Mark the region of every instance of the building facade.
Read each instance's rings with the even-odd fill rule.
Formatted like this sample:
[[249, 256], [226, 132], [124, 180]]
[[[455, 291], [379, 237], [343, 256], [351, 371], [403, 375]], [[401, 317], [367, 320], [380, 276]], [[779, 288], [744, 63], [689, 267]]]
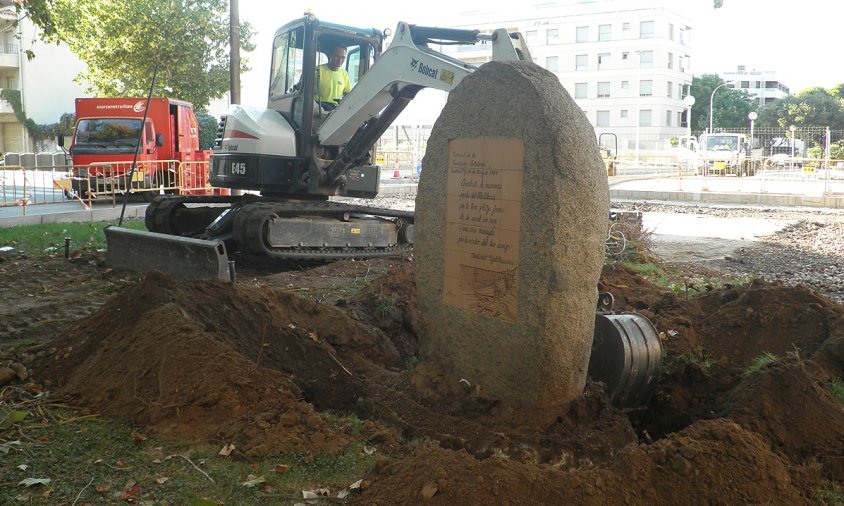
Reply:
[[727, 87], [748, 92], [750, 96], [756, 100], [760, 106], [764, 106], [777, 99], [788, 97], [791, 94], [789, 88], [778, 81], [776, 77], [776, 72], [772, 71], [759, 71], [755, 69], [747, 71], [745, 65], [739, 65], [735, 71], [725, 72], [721, 75], [722, 79], [728, 83]]
[[[534, 62], [556, 74], [563, 86], [582, 109], [594, 127], [602, 147], [618, 153], [667, 149], [671, 144], [671, 140], [687, 133], [687, 108], [682, 99], [688, 92], [693, 76], [690, 71], [692, 26], [690, 21], [678, 12], [678, 2], [666, 0], [558, 0], [498, 12], [484, 11], [459, 13], [451, 27], [491, 31], [498, 28], [521, 32], [525, 38]], [[442, 51], [468, 63], [480, 64], [492, 58], [488, 43], [471, 46], [442, 46]]]
[[[17, 24], [17, 14], [14, 6], [0, 8], [0, 89], [18, 91], [14, 95], [19, 96], [19, 106], [25, 115], [38, 124], [50, 124], [59, 122], [62, 114], [74, 112], [74, 98], [86, 96], [84, 89], [72, 80], [84, 69], [84, 64], [77, 59], [66, 47], [39, 42], [37, 28], [25, 17]], [[54, 150], [54, 139], [36, 143], [15, 113], [15, 97], [10, 100], [0, 98], [0, 154], [12, 152], [17, 153]], [[36, 54], [30, 61], [25, 53], [29, 49]]]

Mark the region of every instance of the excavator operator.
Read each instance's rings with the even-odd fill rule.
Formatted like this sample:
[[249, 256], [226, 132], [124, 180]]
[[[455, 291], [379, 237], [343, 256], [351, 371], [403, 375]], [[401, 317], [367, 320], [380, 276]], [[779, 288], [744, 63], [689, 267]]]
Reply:
[[343, 96], [351, 91], [350, 79], [347, 72], [343, 66], [346, 58], [346, 48], [342, 46], [334, 46], [332, 50], [329, 62], [318, 67], [319, 75], [319, 79], [317, 89], [317, 100], [321, 108], [325, 111], [330, 111], [336, 108]]

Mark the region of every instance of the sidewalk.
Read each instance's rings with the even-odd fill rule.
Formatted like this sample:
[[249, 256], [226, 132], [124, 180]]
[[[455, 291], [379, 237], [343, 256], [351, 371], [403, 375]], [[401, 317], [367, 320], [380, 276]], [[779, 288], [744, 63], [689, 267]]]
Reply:
[[830, 186], [832, 193], [824, 194], [824, 181], [805, 181], [767, 180], [756, 176], [743, 178], [727, 177], [700, 177], [637, 179], [611, 178], [609, 182], [611, 199], [628, 200], [652, 200], [689, 203], [810, 207], [844, 209], [844, 181], [833, 181]]

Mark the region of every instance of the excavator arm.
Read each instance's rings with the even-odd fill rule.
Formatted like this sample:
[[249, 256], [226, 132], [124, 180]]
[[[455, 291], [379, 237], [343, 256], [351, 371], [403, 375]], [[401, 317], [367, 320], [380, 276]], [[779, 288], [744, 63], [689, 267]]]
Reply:
[[399, 22], [395, 36], [389, 47], [322, 124], [317, 133], [321, 146], [345, 145], [343, 151], [326, 169], [328, 183], [332, 184], [350, 168], [358, 164], [393, 121], [421, 89], [428, 87], [450, 92], [467, 76], [475, 71], [476, 67], [431, 49], [427, 44], [473, 44], [486, 41], [492, 45], [492, 60], [531, 60], [529, 51], [520, 34], [511, 34], [502, 28], [490, 34], [482, 34], [476, 30], [466, 30], [422, 27]]

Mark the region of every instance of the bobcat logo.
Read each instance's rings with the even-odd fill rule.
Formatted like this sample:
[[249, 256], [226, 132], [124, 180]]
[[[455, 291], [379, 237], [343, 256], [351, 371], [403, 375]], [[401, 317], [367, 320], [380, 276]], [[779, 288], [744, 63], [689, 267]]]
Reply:
[[412, 58], [411, 61], [411, 69], [415, 71], [417, 67], [418, 63], [418, 59], [414, 58]]

